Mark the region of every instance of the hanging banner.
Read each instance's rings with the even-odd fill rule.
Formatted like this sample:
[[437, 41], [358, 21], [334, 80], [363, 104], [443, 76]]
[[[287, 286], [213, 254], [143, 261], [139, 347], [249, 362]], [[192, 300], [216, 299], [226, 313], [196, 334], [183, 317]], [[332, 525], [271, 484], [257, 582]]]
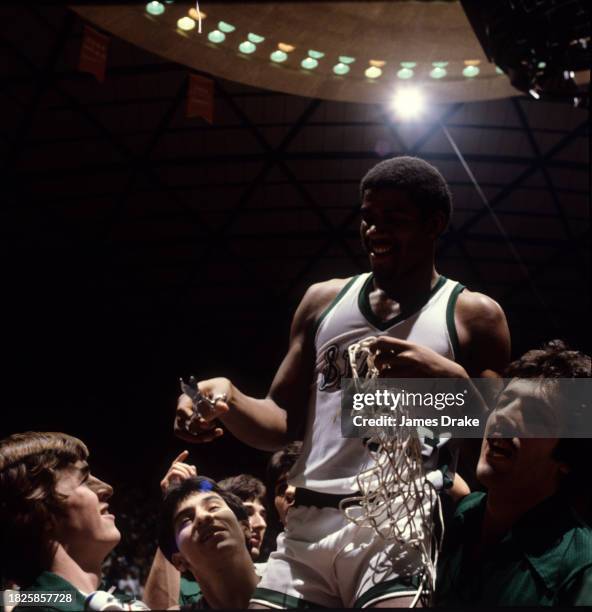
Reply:
[[186, 117], [202, 117], [211, 124], [213, 123], [214, 99], [214, 84], [213, 80], [207, 78], [196, 74], [189, 74], [189, 80], [187, 98]]
[[98, 81], [102, 83], [104, 81], [105, 75], [109, 37], [95, 30], [89, 26], [85, 25], [84, 28], [79, 64], [79, 71], [92, 73]]

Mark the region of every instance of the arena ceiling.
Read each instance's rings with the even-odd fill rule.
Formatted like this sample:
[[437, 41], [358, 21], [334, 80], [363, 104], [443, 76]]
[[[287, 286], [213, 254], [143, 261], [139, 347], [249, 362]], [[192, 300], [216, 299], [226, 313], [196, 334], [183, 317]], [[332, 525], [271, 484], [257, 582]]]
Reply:
[[[424, 119], [407, 124], [394, 118], [385, 106], [298, 96], [216, 78], [214, 124], [185, 116], [188, 68], [112, 36], [104, 84], [77, 70], [84, 21], [68, 8], [25, 4], [2, 7], [2, 116], [0, 138], [4, 167], [2, 222], [5, 301], [5, 351], [10, 358], [6, 399], [18, 403], [22, 393], [31, 392], [57, 411], [62, 402], [72, 414], [114, 415], [127, 436], [145, 407], [155, 414], [154, 427], [168, 427], [179, 374], [231, 374], [253, 392], [264, 392], [287, 345], [290, 318], [306, 287], [315, 281], [358, 273], [367, 268], [358, 237], [358, 182], [366, 170], [382, 158], [400, 154], [419, 155], [437, 166], [450, 183], [455, 203], [454, 221], [438, 246], [439, 271], [497, 299], [508, 315], [516, 354], [551, 337], [562, 337], [589, 352], [589, 111], [518, 96], [479, 102], [456, 101], [432, 106]], [[25, 428], [25, 413], [14, 412], [12, 426]], [[48, 414], [46, 427], [58, 427]]]

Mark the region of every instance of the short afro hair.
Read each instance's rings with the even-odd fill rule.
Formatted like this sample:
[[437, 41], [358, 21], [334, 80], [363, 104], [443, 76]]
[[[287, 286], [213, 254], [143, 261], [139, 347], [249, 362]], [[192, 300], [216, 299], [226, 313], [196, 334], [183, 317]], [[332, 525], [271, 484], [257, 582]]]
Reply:
[[401, 156], [383, 160], [368, 171], [361, 181], [360, 186], [360, 197], [362, 201], [366, 190], [383, 188], [402, 190], [415, 205], [427, 216], [437, 211], [441, 211], [444, 215], [447, 225], [452, 214], [452, 196], [446, 181], [440, 172], [433, 166], [420, 158], [407, 156]]
[[173, 520], [177, 509], [181, 503], [191, 495], [210, 491], [220, 496], [235, 515], [238, 521], [248, 523], [248, 515], [247, 510], [240, 499], [235, 495], [221, 488], [212, 479], [202, 476], [195, 476], [174, 484], [168, 488], [161, 506], [158, 527], [158, 546], [168, 561], [172, 562], [172, 555], [178, 551]]

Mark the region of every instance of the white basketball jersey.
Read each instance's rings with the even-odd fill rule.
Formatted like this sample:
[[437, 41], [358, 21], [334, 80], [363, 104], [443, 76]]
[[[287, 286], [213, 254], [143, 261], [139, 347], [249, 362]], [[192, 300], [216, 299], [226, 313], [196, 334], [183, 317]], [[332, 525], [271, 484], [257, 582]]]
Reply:
[[[454, 308], [458, 294], [465, 288], [461, 284], [441, 276], [432, 290], [426, 302], [418, 305], [417, 311], [406, 318], [399, 316], [383, 322], [371, 311], [369, 295], [373, 288], [373, 274], [368, 273], [352, 277], [317, 321], [315, 340], [316, 357], [315, 372], [315, 387], [312, 391], [302, 452], [290, 475], [290, 484], [319, 492], [343, 495], [355, 493], [358, 489], [356, 476], [369, 467], [371, 459], [361, 439], [341, 437], [341, 379], [351, 377], [348, 353], [349, 346], [370, 336], [390, 336], [428, 347], [444, 357], [454, 360], [458, 342], [454, 322]], [[437, 449], [431, 461], [436, 459]], [[436, 467], [426, 464], [427, 469]]]

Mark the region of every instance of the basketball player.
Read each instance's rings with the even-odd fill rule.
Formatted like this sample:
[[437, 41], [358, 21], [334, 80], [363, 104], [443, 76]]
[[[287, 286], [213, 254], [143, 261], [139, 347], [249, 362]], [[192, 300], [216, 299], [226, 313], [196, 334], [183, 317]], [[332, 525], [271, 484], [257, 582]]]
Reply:
[[[509, 332], [502, 309], [487, 296], [466, 290], [461, 284], [441, 276], [435, 268], [435, 247], [438, 236], [446, 229], [451, 213], [451, 195], [444, 179], [434, 167], [417, 158], [401, 157], [383, 161], [369, 171], [361, 183], [361, 236], [372, 272], [345, 279], [334, 279], [310, 286], [298, 307], [292, 323], [289, 349], [273, 381], [267, 398], [256, 399], [246, 395], [224, 377], [201, 381], [200, 391], [215, 401], [214, 408], [200, 406], [205, 418], [193, 418], [191, 400], [183, 394], [179, 399], [175, 425], [176, 435], [190, 442], [207, 442], [223, 434], [213, 420], [220, 419], [227, 429], [244, 442], [258, 449], [274, 450], [303, 435], [304, 442], [301, 456], [292, 470], [290, 484], [296, 487], [295, 502], [288, 515], [288, 534], [278, 537], [278, 550], [270, 556], [267, 569], [250, 605], [262, 607], [287, 607], [307, 605], [333, 607], [407, 607], [415, 595], [415, 586], [406, 578], [409, 568], [375, 569], [385, 565], [385, 544], [370, 530], [347, 523], [337, 505], [357, 491], [356, 477], [368, 464], [368, 455], [360, 439], [342, 439], [339, 418], [341, 407], [340, 381], [351, 374], [348, 367], [347, 348], [370, 335], [379, 337], [373, 349], [380, 352], [376, 361], [381, 373], [393, 378], [491, 376], [505, 368], [510, 352]], [[435, 475], [433, 482], [442, 486], [445, 474]]]

